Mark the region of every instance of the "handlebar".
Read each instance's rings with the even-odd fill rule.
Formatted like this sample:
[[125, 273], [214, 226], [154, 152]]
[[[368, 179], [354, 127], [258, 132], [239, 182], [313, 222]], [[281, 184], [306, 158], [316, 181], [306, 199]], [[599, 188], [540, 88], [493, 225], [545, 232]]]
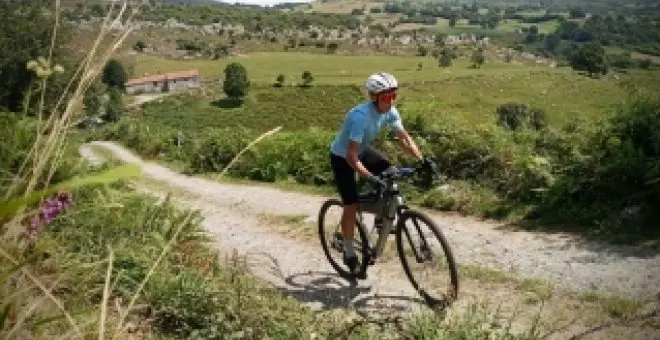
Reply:
[[382, 179], [393, 180], [405, 177], [409, 177], [413, 175], [416, 171], [417, 169], [416, 168], [404, 167], [392, 167], [382, 172], [379, 177]]

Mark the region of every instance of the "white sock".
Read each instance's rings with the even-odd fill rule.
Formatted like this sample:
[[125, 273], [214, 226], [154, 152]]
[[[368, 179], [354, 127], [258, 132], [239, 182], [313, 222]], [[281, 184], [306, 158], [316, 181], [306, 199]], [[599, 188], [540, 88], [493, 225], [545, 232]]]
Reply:
[[355, 256], [355, 252], [353, 242], [353, 240], [345, 240], [347, 239], [343, 240], [344, 250], [344, 251], [348, 258], [349, 257], [353, 257]]

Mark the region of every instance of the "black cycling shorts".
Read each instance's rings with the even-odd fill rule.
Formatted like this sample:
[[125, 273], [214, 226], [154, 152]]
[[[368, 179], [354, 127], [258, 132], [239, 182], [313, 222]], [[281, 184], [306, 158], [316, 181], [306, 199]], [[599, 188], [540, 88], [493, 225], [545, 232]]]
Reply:
[[[343, 204], [346, 205], [357, 203], [358, 196], [356, 178], [356, 172], [343, 157], [336, 155], [330, 152], [330, 161], [334, 176], [335, 182]], [[360, 160], [367, 169], [373, 174], [377, 175], [387, 169], [391, 166], [391, 162], [385, 155], [369, 146], [363, 154], [359, 156]]]

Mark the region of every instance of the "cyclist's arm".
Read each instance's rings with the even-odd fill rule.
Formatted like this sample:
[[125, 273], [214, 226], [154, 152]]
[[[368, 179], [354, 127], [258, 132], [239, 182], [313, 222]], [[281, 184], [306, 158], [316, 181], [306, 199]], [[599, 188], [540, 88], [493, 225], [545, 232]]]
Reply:
[[415, 142], [408, 133], [405, 129], [401, 128], [402, 129], [395, 130], [395, 133], [398, 138], [398, 141], [402, 148], [415, 157], [419, 161], [423, 160], [423, 156]]
[[350, 123], [351, 125], [349, 133], [349, 141], [347, 149], [346, 159], [349, 165], [354, 169], [360, 174], [365, 177], [370, 177], [371, 174], [362, 163], [358, 158], [358, 154], [359, 148], [364, 136], [365, 124], [364, 120], [359, 118], [353, 118]]
[[358, 157], [358, 152], [360, 143], [355, 141], [350, 140], [348, 144], [347, 152], [347, 156], [346, 158], [348, 163], [360, 174], [365, 177], [370, 177], [371, 173], [364, 166]]
[[423, 157], [422, 154], [414, 141], [405, 129], [403, 125], [399, 114], [395, 107], [392, 110], [393, 112], [390, 119], [390, 127], [395, 133], [402, 148], [417, 159], [417, 160], [421, 161]]

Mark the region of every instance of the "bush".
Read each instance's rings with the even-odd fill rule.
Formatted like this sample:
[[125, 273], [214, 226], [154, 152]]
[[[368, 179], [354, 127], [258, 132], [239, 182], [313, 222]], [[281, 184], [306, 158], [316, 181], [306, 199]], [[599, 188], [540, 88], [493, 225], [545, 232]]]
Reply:
[[128, 76], [122, 64], [118, 61], [114, 59], [110, 59], [105, 66], [103, 72], [102, 77], [102, 81], [109, 87], [115, 87], [123, 90], [125, 84], [128, 79]]
[[497, 124], [500, 126], [510, 130], [516, 131], [528, 127], [532, 128], [536, 130], [541, 130], [547, 127], [547, 124], [545, 112], [539, 109], [532, 108], [531, 109], [525, 104], [511, 102], [500, 105], [497, 109]]
[[282, 87], [284, 85], [285, 77], [283, 74], [279, 74], [276, 79], [276, 83], [273, 85], [276, 87]]
[[[560, 221], [569, 219], [592, 224], [595, 220], [610, 233], [619, 229], [628, 233], [647, 234], [659, 232], [657, 221], [659, 217], [657, 208], [660, 204], [660, 162], [660, 102], [657, 98], [645, 96], [635, 96], [629, 106], [622, 108], [595, 132], [589, 135], [585, 144], [576, 148], [570, 153], [577, 155], [565, 161], [563, 173], [548, 194], [541, 211], [551, 214]], [[622, 211], [635, 211], [634, 218], [627, 221], [622, 220]]]
[[304, 71], [301, 76], [302, 81], [302, 87], [309, 87], [314, 78], [313, 77], [310, 71]]
[[232, 62], [225, 67], [224, 71], [223, 90], [229, 99], [235, 100], [239, 100], [246, 95], [250, 86], [250, 82], [248, 79], [246, 68], [241, 64], [236, 62]]

